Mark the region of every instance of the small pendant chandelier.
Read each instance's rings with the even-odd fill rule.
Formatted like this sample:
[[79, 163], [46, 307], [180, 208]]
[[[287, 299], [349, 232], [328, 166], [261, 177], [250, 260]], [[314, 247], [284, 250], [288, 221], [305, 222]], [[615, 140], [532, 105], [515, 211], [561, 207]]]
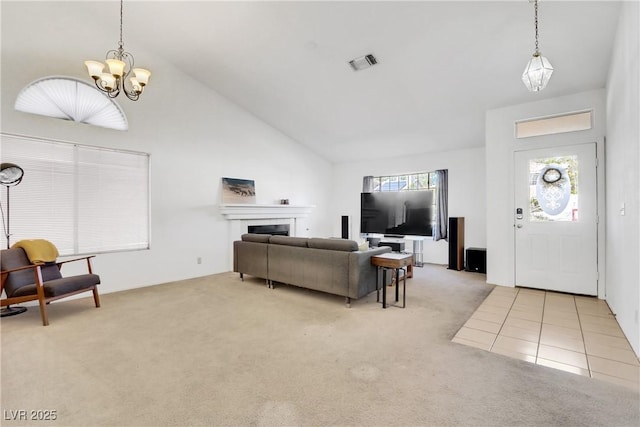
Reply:
[[544, 89], [549, 81], [553, 72], [553, 68], [548, 60], [543, 56], [539, 50], [538, 41], [538, 0], [533, 0], [535, 13], [535, 51], [532, 58], [527, 65], [522, 76], [522, 80], [529, 91], [534, 92], [540, 91]]
[[[118, 49], [108, 51], [106, 55], [106, 63], [110, 72], [103, 72], [105, 66], [102, 62], [96, 61], [85, 61], [84, 63], [90, 75], [99, 89], [104, 92], [111, 98], [117, 97], [122, 90], [129, 99], [134, 101], [138, 100], [148, 82], [151, 72], [142, 68], [133, 68], [134, 64], [134, 58], [131, 53], [124, 51], [122, 36], [123, 8], [123, 0], [121, 0], [120, 15], [120, 37]], [[129, 77], [132, 71], [134, 76]]]

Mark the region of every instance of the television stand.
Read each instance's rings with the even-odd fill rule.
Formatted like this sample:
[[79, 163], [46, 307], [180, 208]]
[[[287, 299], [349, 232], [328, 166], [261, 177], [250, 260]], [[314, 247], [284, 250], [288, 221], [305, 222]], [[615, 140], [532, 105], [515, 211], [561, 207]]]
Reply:
[[384, 238], [389, 238], [404, 239], [405, 236], [404, 235], [390, 234], [384, 234]]
[[387, 246], [391, 248], [393, 252], [403, 252], [405, 249], [405, 244], [404, 240], [400, 239], [395, 240], [387, 239], [381, 239], [378, 245], [378, 247], [380, 247]]

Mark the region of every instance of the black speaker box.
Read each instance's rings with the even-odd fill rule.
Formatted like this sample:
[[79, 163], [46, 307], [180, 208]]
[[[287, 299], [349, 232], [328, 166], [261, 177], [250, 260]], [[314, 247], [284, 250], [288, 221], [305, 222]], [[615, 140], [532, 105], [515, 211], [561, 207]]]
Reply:
[[349, 239], [349, 216], [342, 216], [341, 219], [341, 238], [345, 239]]
[[448, 241], [449, 245], [449, 262], [448, 269], [461, 271], [464, 267], [464, 217], [450, 217], [449, 220]]
[[380, 241], [378, 245], [378, 247], [382, 247], [386, 246], [391, 248], [393, 252], [403, 252], [405, 249], [405, 244], [402, 240], [402, 242], [384, 241]]
[[486, 273], [486, 248], [466, 248], [466, 271], [477, 272], [482, 273]]

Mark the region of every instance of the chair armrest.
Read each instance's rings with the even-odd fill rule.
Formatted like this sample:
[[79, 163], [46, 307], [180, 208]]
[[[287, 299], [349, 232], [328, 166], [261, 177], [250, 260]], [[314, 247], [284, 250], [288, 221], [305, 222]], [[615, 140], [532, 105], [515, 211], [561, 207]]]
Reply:
[[65, 264], [71, 262], [86, 260], [89, 273], [92, 274], [91, 259], [95, 257], [95, 255], [89, 255], [91, 256], [87, 256], [68, 260], [57, 262], [57, 265], [59, 269], [61, 269], [63, 264]]
[[57, 265], [60, 266], [66, 263], [84, 260], [87, 260], [96, 256], [94, 255], [89, 255], [91, 256], [87, 256], [73, 259], [57, 262]]
[[35, 263], [37, 264], [32, 264], [21, 267], [16, 268], [7, 270], [3, 270], [0, 272], [3, 276], [8, 274], [11, 273], [24, 270], [31, 269], [38, 267], [44, 266], [46, 264], [42, 263]]

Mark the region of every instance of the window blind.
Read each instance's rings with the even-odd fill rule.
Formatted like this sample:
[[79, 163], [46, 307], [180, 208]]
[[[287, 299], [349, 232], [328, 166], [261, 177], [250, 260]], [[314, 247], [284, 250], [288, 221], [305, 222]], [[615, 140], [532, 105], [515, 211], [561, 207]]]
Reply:
[[[41, 238], [52, 241], [63, 255], [145, 249], [149, 247], [149, 155], [145, 153], [117, 150], [29, 137], [2, 134], [2, 161], [18, 164], [24, 171], [24, 177], [20, 185], [10, 188], [10, 231], [12, 244], [19, 240]], [[6, 196], [7, 188], [2, 187], [2, 205], [5, 217], [7, 216]]]

